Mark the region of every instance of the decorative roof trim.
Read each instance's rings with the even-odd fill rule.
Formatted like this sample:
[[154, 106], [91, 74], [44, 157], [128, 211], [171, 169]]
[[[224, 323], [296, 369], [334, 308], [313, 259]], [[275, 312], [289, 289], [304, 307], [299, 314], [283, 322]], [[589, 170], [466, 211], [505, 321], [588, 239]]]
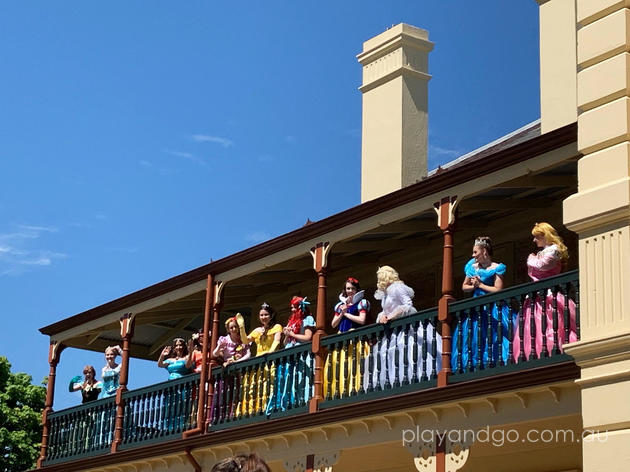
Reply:
[[475, 155], [469, 155], [468, 159], [475, 162], [474, 166], [464, 165], [464, 161], [435, 173], [414, 184], [351, 208], [257, 245], [163, 281], [39, 329], [41, 333], [51, 336], [113, 312], [167, 293], [205, 279], [209, 273], [221, 273], [307, 241], [311, 239], [438, 192], [444, 191], [456, 185], [527, 160], [577, 141], [577, 123], [573, 123], [500, 150], [481, 159], [475, 160]]

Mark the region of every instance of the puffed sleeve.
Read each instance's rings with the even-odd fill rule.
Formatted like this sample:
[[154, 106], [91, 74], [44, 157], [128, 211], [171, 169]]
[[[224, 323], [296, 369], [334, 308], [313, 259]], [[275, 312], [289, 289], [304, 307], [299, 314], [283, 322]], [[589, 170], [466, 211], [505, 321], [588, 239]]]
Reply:
[[313, 317], [309, 315], [303, 321], [303, 325], [305, 328], [308, 327], [315, 327], [316, 325], [315, 321]]
[[364, 299], [362, 299], [358, 304], [358, 310], [360, 311], [364, 311], [369, 312], [370, 308], [370, 305], [368, 301]]
[[473, 277], [477, 275], [473, 266], [475, 260], [476, 259], [472, 258], [466, 263], [464, 270], [466, 276], [469, 277]]
[[560, 255], [557, 249], [557, 245], [551, 245], [538, 252], [536, 255], [530, 254], [527, 260], [528, 267], [530, 267], [541, 270], [547, 270], [551, 269], [557, 265], [560, 258]]
[[394, 318], [398, 316], [407, 314], [415, 311], [412, 300], [415, 291], [401, 282], [391, 284], [388, 288], [388, 297], [391, 296], [397, 302], [398, 306], [391, 311], [390, 318]]
[[496, 268], [495, 273], [502, 276], [505, 274], [506, 270], [506, 265], [503, 263], [499, 263]]

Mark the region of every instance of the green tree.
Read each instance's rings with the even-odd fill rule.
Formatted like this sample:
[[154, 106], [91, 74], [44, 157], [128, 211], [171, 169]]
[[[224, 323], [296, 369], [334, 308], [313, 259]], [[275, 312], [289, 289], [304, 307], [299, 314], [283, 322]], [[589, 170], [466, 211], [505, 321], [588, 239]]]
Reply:
[[6, 357], [0, 356], [0, 472], [15, 472], [27, 470], [33, 467], [38, 456], [42, 431], [41, 424], [41, 415], [45, 404], [46, 390], [43, 386], [32, 385], [32, 378], [28, 373], [11, 373], [11, 365]]

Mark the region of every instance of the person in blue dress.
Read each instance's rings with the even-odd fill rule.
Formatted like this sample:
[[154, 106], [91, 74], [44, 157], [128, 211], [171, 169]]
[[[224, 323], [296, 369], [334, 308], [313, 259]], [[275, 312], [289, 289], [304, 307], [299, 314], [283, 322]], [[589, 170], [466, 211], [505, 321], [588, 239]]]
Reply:
[[[174, 338], [172, 346], [166, 346], [162, 351], [158, 360], [158, 366], [162, 368], [166, 368], [169, 374], [168, 380], [172, 380], [180, 378], [192, 372], [186, 364], [190, 365], [190, 357], [185, 340], [182, 338]], [[173, 430], [177, 424], [181, 423], [188, 412], [184, 411], [187, 400], [191, 397], [191, 392], [182, 384], [179, 391], [176, 389], [165, 389], [162, 407], [163, 423], [167, 431]]]
[[185, 340], [182, 338], [174, 338], [172, 346], [166, 346], [163, 350], [158, 360], [158, 366], [162, 368], [166, 368], [169, 374], [168, 380], [172, 380], [180, 378], [185, 375], [191, 373], [191, 369], [187, 367], [187, 363], [190, 365], [189, 359], [190, 355], [187, 348]]
[[[453, 372], [467, 371], [469, 364], [469, 343], [472, 355], [471, 363], [473, 368], [484, 368], [489, 366], [488, 350], [492, 348], [492, 358], [495, 364], [499, 364], [499, 350], [501, 350], [501, 359], [507, 363], [509, 348], [508, 323], [510, 316], [508, 304], [503, 304], [500, 317], [496, 306], [492, 303], [492, 346], [487, 343], [488, 317], [485, 309], [478, 310], [474, 309], [465, 314], [460, 315], [460, 319], [453, 332], [451, 366]], [[483, 236], [476, 239], [473, 248], [472, 257], [465, 266], [465, 278], [461, 288], [466, 292], [472, 292], [473, 297], [477, 297], [502, 290], [504, 285], [505, 264], [492, 261], [493, 250], [491, 238]], [[502, 338], [500, 344], [498, 338], [498, 327], [499, 317], [502, 324]], [[478, 354], [479, 344], [481, 344], [482, 359], [480, 364]], [[459, 367], [460, 343], [461, 345], [461, 371]], [[481, 337], [478, 332], [479, 322], [481, 326]], [[473, 336], [469, 336], [471, 323]]]

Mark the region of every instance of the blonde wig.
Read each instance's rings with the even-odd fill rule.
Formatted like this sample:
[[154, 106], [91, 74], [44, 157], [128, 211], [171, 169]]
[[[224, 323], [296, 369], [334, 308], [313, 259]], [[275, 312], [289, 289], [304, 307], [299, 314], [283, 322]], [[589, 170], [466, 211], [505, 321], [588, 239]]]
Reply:
[[390, 266], [381, 266], [377, 271], [377, 286], [378, 290], [385, 291], [389, 285], [400, 280], [398, 272]]
[[109, 353], [107, 352], [112, 352], [117, 356], [122, 356], [122, 350], [120, 346], [116, 345], [114, 346], [108, 346], [105, 350], [105, 354]]
[[538, 237], [542, 236], [545, 240], [548, 245], [554, 244], [558, 247], [558, 251], [561, 257], [562, 262], [566, 262], [568, 258], [568, 250], [562, 239], [558, 234], [554, 227], [549, 224], [550, 223], [542, 222], [540, 223], [536, 223], [532, 229], [531, 234]]

